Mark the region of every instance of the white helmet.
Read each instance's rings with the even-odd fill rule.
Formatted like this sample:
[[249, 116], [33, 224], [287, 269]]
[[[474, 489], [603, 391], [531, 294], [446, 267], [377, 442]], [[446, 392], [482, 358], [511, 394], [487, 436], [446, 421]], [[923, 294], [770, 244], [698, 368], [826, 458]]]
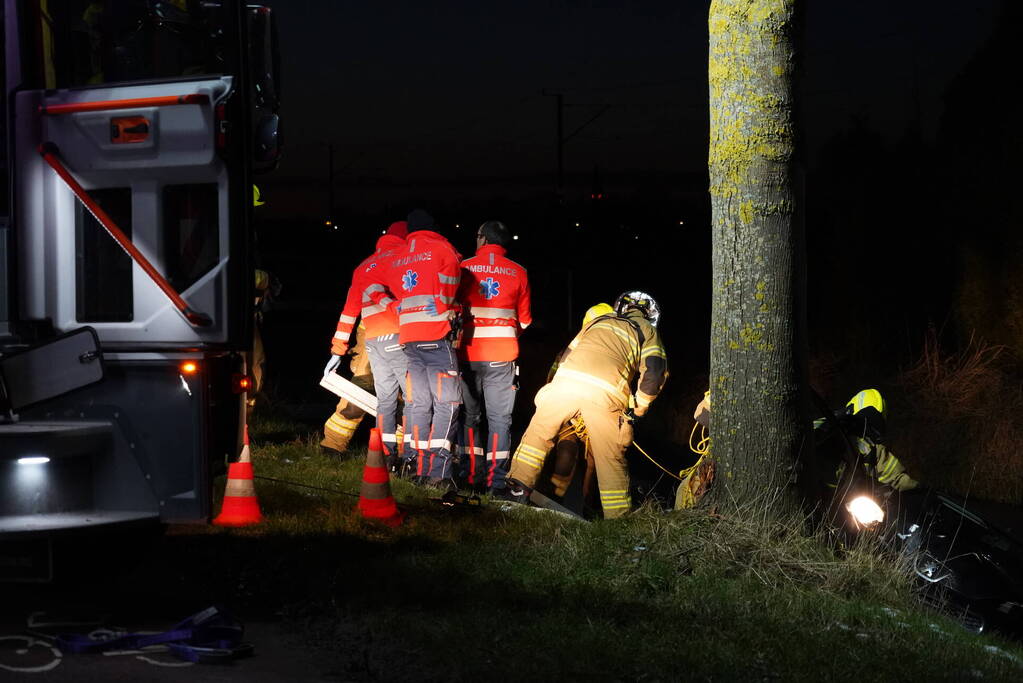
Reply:
[[652, 325], [656, 326], [658, 322], [660, 314], [660, 310], [659, 306], [652, 296], [642, 291], [635, 290], [623, 293], [616, 300], [614, 306], [615, 312], [619, 315], [623, 315], [630, 309], [634, 308], [641, 311], [645, 317], [649, 320]]

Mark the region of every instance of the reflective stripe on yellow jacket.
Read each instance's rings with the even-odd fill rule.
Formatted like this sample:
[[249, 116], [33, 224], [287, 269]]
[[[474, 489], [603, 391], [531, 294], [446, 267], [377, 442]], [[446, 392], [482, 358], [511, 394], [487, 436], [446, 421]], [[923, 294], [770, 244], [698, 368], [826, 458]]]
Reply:
[[637, 408], [641, 413], [659, 393], [668, 377], [666, 355], [657, 330], [638, 312], [630, 312], [627, 317], [605, 316], [597, 319], [581, 331], [570, 344], [557, 369], [554, 380], [570, 382], [597, 390], [610, 397], [624, 409], [628, 404], [633, 382], [639, 376], [636, 392]]

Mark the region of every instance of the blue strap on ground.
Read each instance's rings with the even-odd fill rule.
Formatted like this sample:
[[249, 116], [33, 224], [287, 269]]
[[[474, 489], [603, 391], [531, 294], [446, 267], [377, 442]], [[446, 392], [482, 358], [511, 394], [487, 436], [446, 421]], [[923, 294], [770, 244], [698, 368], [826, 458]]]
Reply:
[[240, 623], [218, 607], [210, 607], [186, 619], [164, 632], [153, 634], [130, 633], [107, 639], [97, 639], [81, 634], [62, 634], [57, 636], [56, 645], [65, 654], [86, 654], [117, 650], [135, 650], [154, 645], [166, 645], [169, 652], [181, 659], [199, 663], [221, 663], [252, 653], [252, 646], [241, 642], [244, 630]]

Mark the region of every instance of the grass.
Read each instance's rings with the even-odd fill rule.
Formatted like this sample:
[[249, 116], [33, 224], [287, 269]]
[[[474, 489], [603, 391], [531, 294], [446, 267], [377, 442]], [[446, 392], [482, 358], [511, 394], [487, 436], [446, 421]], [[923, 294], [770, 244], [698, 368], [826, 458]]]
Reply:
[[[352, 496], [295, 487], [265, 480], [256, 483], [267, 523], [243, 530], [176, 528], [141, 571], [176, 578], [156, 584], [170, 601], [184, 582], [196, 603], [225, 600], [243, 614], [272, 612], [288, 618], [331, 663], [333, 675], [342, 680], [504, 680], [530, 678], [607, 681], [706, 680], [1019, 680], [1023, 673], [1023, 650], [996, 638], [971, 636], [947, 619], [917, 607], [906, 571], [867, 543], [838, 554], [796, 519], [778, 519], [762, 506], [734, 519], [693, 511], [662, 512], [647, 506], [622, 520], [586, 524], [543, 511], [490, 504], [478, 512], [443, 508], [429, 500], [437, 492], [392, 480], [393, 495], [410, 514], [403, 526], [393, 530], [360, 519]], [[355, 493], [360, 486], [361, 458], [340, 462], [319, 453], [315, 434], [280, 443], [261, 442], [259, 435], [281, 432], [281, 424], [264, 430], [258, 423], [252, 427], [256, 475]]]
[[973, 340], [958, 352], [945, 352], [933, 335], [926, 340], [920, 359], [897, 378], [890, 428], [894, 451], [923, 482], [934, 487], [984, 499], [1019, 505], [1023, 503], [1023, 424], [1018, 420], [1023, 411], [1023, 365], [1007, 348]]

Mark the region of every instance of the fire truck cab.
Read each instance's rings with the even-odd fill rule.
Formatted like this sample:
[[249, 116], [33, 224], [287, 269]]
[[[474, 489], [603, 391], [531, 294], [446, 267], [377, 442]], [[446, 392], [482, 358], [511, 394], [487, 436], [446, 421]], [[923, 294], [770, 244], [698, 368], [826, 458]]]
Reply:
[[[250, 252], [253, 173], [273, 168], [280, 151], [276, 33], [270, 9], [230, 0], [4, 0], [0, 155], [5, 162], [0, 194], [0, 561], [4, 545], [107, 525], [137, 522], [206, 522], [211, 514], [211, 479], [239, 454], [244, 422], [245, 355], [252, 343], [254, 269]], [[16, 564], [0, 562], [0, 579]]]

